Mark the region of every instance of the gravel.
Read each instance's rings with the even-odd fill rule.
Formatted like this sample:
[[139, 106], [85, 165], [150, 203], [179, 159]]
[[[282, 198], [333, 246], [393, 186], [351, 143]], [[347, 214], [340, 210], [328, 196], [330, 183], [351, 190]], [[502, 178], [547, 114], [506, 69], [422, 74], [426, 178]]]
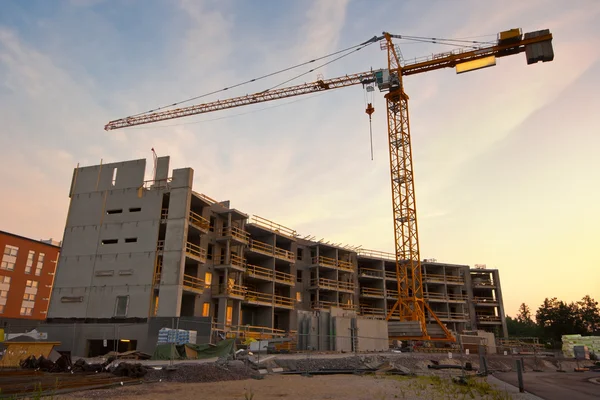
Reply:
[[200, 382], [212, 382], [249, 379], [259, 375], [256, 371], [248, 367], [238, 360], [225, 363], [217, 363], [189, 365], [181, 364], [177, 365], [174, 370], [160, 369], [162, 370], [150, 370], [145, 377], [146, 381], [181, 382], [181, 383]]

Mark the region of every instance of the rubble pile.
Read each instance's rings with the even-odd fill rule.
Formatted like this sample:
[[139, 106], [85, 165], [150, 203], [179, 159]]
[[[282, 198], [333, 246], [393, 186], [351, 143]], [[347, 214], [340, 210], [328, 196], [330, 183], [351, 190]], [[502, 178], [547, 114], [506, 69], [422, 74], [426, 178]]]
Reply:
[[257, 376], [257, 372], [239, 361], [231, 361], [229, 362], [217, 362], [215, 363], [178, 365], [172, 370], [165, 368], [158, 370], [150, 370], [145, 377], [146, 380], [154, 381], [158, 380], [170, 382], [179, 382], [183, 383], [194, 382], [212, 382], [249, 379]]

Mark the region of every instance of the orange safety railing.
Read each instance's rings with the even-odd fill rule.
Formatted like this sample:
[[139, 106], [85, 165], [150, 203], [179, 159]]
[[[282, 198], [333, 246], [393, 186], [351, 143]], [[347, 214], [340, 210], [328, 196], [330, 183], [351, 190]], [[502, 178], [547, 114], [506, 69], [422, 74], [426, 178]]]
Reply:
[[217, 201], [202, 193], [197, 193], [199, 192], [192, 191], [193, 194], [202, 199], [206, 201], [207, 203], [212, 204], [218, 203]]
[[275, 281], [279, 281], [278, 282], [291, 284], [295, 283], [295, 276], [292, 275], [284, 272], [275, 270]]
[[195, 244], [188, 242], [186, 242], [186, 254], [197, 257], [201, 259], [206, 260], [207, 251], [203, 248]]
[[[240, 268], [244, 268], [246, 265], [246, 260], [242, 257], [232, 253], [233, 254], [230, 254], [229, 264]], [[216, 255], [214, 258], [214, 264], [217, 265], [225, 265], [226, 261], [226, 256]]]
[[293, 334], [293, 331], [287, 332], [284, 330], [265, 327], [257, 326], [245, 325], [231, 326], [218, 323], [214, 321], [212, 323], [212, 328], [213, 332], [225, 333], [227, 337], [232, 338], [238, 337], [239, 338], [252, 338], [257, 340], [266, 339], [270, 339], [276, 337], [284, 337]]
[[351, 272], [354, 271], [354, 267], [352, 263], [348, 261], [338, 260], [337, 261], [337, 265], [339, 269], [349, 271]]
[[490, 287], [494, 286], [494, 282], [491, 280], [481, 280], [477, 278], [471, 280], [474, 286], [483, 286]]
[[387, 271], [386, 269], [385, 274], [386, 279], [396, 279], [396, 272], [394, 271]]
[[383, 308], [372, 307], [370, 306], [361, 305], [360, 308], [360, 314], [364, 316], [379, 318], [385, 318], [386, 314]]
[[498, 303], [498, 300], [495, 299], [490, 297], [474, 297], [473, 300], [474, 302], [481, 303]]
[[263, 278], [269, 280], [274, 280], [283, 283], [293, 284], [295, 282], [295, 278], [293, 275], [279, 271], [270, 269], [264, 267], [248, 264], [246, 268], [246, 271], [248, 275], [259, 278]]
[[316, 310], [320, 310], [327, 309], [331, 307], [336, 307], [348, 310], [358, 310], [358, 309], [357, 305], [351, 304], [338, 303], [330, 301], [313, 301], [315, 302], [311, 302], [311, 308]]
[[274, 301], [275, 305], [283, 306], [288, 307], [293, 307], [294, 305], [295, 300], [292, 298], [287, 297], [278, 295], [274, 295]]
[[244, 301], [251, 302], [256, 302], [265, 303], [271, 305], [275, 305], [287, 307], [294, 307], [294, 299], [288, 297], [261, 292], [250, 290], [246, 290], [245, 294]]
[[398, 296], [398, 291], [393, 289], [387, 289], [386, 292], [386, 296], [388, 297], [397, 298]]
[[313, 265], [317, 265], [331, 267], [352, 272], [354, 271], [354, 267], [351, 262], [341, 260], [337, 260], [332, 258], [321, 256], [313, 257], [312, 261]]
[[380, 259], [385, 259], [394, 261], [397, 259], [396, 258], [395, 254], [391, 253], [374, 250], [363, 249], [359, 249], [357, 252], [358, 256], [363, 256]]
[[200, 215], [192, 211], [190, 211], [188, 217], [188, 221], [192, 224], [197, 226], [201, 228], [201, 229], [208, 230], [210, 229], [210, 221]]
[[373, 269], [367, 268], [360, 268], [359, 271], [359, 275], [374, 277], [379, 277], [383, 278], [384, 276], [384, 271], [380, 270]]
[[[468, 320], [470, 316], [466, 313], [447, 312], [439, 311], [434, 311], [437, 317], [441, 319], [462, 320]], [[434, 319], [431, 316], [430, 319]]]
[[230, 236], [239, 240], [247, 244], [250, 238], [250, 234], [247, 232], [237, 227], [233, 226], [229, 227], [227, 227], [219, 229], [219, 234], [222, 236]]
[[371, 296], [384, 297], [384, 290], [382, 289], [374, 288], [362, 287], [360, 293], [360, 295], [365, 296]]
[[355, 286], [353, 282], [338, 281], [325, 278], [312, 278], [311, 281], [311, 286], [323, 288], [327, 288], [337, 290], [341, 290], [354, 291]]
[[447, 301], [466, 301], [468, 298], [468, 296], [459, 294], [449, 294], [437, 293], [425, 292], [424, 294], [424, 298], [429, 299], [437, 299]]
[[250, 264], [248, 264], [246, 268], [246, 273], [251, 276], [259, 278], [264, 278], [268, 280], [272, 280], [274, 275], [273, 270], [266, 268]]
[[183, 287], [190, 290], [202, 293], [206, 287], [205, 282], [203, 279], [190, 275], [184, 274], [183, 281]]
[[462, 277], [458, 276], [450, 275], [434, 274], [426, 273], [428, 274], [423, 274], [423, 280], [433, 282], [454, 283], [464, 284], [464, 280]]
[[292, 238], [296, 238], [298, 236], [296, 231], [292, 229], [279, 224], [259, 216], [253, 215], [248, 222], [262, 227], [272, 231]]
[[291, 262], [295, 262], [296, 257], [295, 256], [293, 252], [283, 249], [276, 247], [275, 248], [275, 256], [282, 258]]
[[501, 318], [497, 316], [490, 315], [486, 315], [476, 314], [477, 320], [481, 322], [501, 322]]
[[212, 285], [212, 294], [215, 296], [224, 295], [240, 297], [244, 297], [247, 290], [247, 288], [238, 284], [232, 285], [228, 285], [223, 284], [219, 285]]
[[274, 254], [273, 246], [256, 240], [250, 240], [249, 247], [251, 251], [259, 252], [271, 255]]

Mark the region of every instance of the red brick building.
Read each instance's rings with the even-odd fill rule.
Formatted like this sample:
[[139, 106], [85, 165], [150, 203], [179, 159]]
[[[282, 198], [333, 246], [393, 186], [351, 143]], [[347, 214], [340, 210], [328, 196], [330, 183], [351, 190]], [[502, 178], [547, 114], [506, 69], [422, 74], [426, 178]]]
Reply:
[[60, 248], [55, 242], [49, 241], [34, 240], [6, 232], [0, 231], [0, 282], [0, 319], [45, 320], [47, 312]]

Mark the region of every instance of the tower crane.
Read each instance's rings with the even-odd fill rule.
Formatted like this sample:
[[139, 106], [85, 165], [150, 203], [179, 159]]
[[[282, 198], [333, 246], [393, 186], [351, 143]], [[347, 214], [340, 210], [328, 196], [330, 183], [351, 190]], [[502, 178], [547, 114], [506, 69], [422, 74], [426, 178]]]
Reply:
[[[390, 163], [396, 264], [396, 278], [398, 290], [398, 298], [393, 307], [388, 313], [386, 319], [417, 323], [420, 328], [420, 334], [401, 335], [396, 337], [405, 340], [429, 340], [456, 341], [451, 333], [430, 308], [424, 297], [418, 233], [411, 140], [408, 109], [408, 97], [404, 90], [403, 77], [445, 68], [456, 68], [457, 74], [496, 65], [497, 58], [526, 52], [527, 64], [553, 61], [552, 35], [548, 29], [523, 34], [520, 28], [499, 32], [496, 42], [491, 44], [466, 50], [461, 49], [409, 62], [403, 62], [393, 39], [402, 39], [406, 37], [385, 32], [362, 44], [379, 42], [382, 49], [387, 51], [387, 68], [362, 72], [329, 79], [319, 79], [314, 82], [259, 92], [253, 94], [168, 110], [144, 113], [111, 121], [105, 127], [105, 131], [141, 125], [291, 97], [357, 85], [376, 85], [381, 92], [385, 93]], [[441, 327], [443, 334], [433, 336], [428, 328], [426, 312]], [[370, 118], [374, 110], [370, 103], [366, 111]]]

